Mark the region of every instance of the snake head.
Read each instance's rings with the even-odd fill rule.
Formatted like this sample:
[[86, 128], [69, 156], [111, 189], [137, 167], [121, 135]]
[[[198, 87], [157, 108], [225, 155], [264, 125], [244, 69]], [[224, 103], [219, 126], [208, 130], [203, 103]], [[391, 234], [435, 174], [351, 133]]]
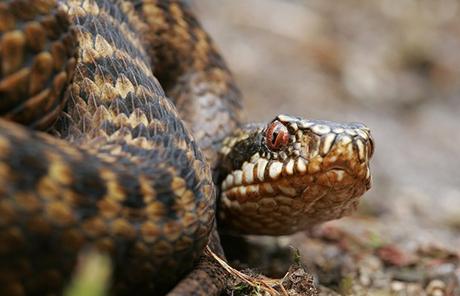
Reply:
[[292, 233], [306, 229], [318, 223], [339, 218], [352, 212], [358, 204], [360, 198], [371, 186], [371, 177], [369, 163], [374, 151], [374, 144], [369, 129], [361, 123], [339, 123], [328, 121], [310, 120], [284, 115], [280, 115], [266, 125], [247, 125], [237, 130], [225, 140], [220, 151], [220, 156], [224, 174], [222, 178], [220, 206], [220, 220], [226, 229], [249, 234], [280, 235]]

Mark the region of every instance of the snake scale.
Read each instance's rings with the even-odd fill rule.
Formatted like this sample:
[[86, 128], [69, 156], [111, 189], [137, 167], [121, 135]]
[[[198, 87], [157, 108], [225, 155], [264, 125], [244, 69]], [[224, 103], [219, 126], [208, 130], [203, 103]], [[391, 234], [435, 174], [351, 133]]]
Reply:
[[184, 3], [172, 0], [8, 0], [0, 2], [0, 180], [0, 295], [47, 295], [60, 292], [66, 286], [82, 249], [93, 248], [111, 255], [113, 266], [112, 294], [166, 294], [182, 279], [170, 295], [205, 295], [219, 292], [207, 288], [212, 274], [202, 256], [204, 248], [208, 243], [219, 253], [216, 220], [221, 230], [239, 233], [276, 235], [293, 233], [321, 222], [343, 216], [355, 208], [361, 195], [370, 187], [369, 161], [373, 152], [373, 142], [368, 128], [359, 123], [345, 124], [280, 115], [267, 124], [240, 124], [241, 96], [228, 69], [211, 40]]

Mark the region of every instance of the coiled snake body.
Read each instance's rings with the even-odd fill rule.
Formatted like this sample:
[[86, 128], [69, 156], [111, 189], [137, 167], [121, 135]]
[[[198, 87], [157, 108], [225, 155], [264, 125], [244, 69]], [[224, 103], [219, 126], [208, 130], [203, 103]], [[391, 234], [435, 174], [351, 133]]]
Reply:
[[[219, 214], [221, 227], [235, 232], [277, 235], [291, 233], [323, 221], [340, 217], [354, 208], [358, 199], [370, 186], [369, 160], [374, 147], [368, 129], [360, 124], [340, 124], [322, 121], [312, 121], [281, 115], [268, 124], [239, 126], [240, 95], [227, 68], [208, 36], [183, 4], [178, 1], [7, 0], [0, 2], [0, 112], [4, 115], [0, 122], [0, 295], [48, 294], [64, 287], [76, 263], [77, 254], [83, 249], [91, 247], [110, 254], [114, 264], [113, 294], [165, 293], [196, 264], [211, 234], [215, 239], [216, 191], [220, 193]], [[218, 241], [213, 239], [210, 244], [218, 248]], [[44, 133], [30, 128], [49, 131]]]

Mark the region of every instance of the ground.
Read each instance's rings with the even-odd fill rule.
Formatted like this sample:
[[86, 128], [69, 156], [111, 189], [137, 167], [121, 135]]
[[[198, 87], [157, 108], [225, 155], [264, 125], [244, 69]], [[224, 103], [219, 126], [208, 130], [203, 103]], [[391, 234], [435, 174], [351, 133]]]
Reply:
[[[309, 118], [365, 122], [371, 129], [377, 146], [372, 164], [373, 187], [364, 197], [357, 212], [351, 217], [324, 224], [309, 232], [281, 238], [250, 238], [252, 242], [271, 246], [273, 252], [266, 261], [257, 259], [252, 267], [275, 276], [282, 276], [292, 261], [289, 257], [276, 257], [277, 250], [281, 253], [290, 246], [299, 252], [301, 262], [312, 276], [323, 295], [447, 295], [460, 295], [460, 179], [457, 169], [460, 164], [460, 3], [454, 0], [366, 0], [333, 1], [329, 0], [299, 1], [293, 0], [197, 0], [189, 1], [223, 53], [244, 94], [246, 121], [264, 121], [272, 119], [277, 113], [293, 114]], [[247, 259], [252, 264], [250, 253]]]

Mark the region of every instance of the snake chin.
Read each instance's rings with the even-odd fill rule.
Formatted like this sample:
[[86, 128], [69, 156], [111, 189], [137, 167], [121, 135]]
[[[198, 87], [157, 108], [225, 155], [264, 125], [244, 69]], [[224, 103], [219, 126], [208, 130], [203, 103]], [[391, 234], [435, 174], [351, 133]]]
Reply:
[[370, 188], [370, 178], [362, 180], [342, 169], [336, 168], [314, 174], [295, 174], [288, 176], [281, 176], [280, 179], [248, 184], [240, 184], [236, 183], [230, 184], [232, 177], [227, 177], [221, 196], [222, 202], [228, 210], [226, 219], [231, 221], [228, 228], [237, 229], [240, 233], [268, 235], [285, 235], [306, 229], [321, 222], [341, 217], [351, 212], [356, 206], [360, 196]]

